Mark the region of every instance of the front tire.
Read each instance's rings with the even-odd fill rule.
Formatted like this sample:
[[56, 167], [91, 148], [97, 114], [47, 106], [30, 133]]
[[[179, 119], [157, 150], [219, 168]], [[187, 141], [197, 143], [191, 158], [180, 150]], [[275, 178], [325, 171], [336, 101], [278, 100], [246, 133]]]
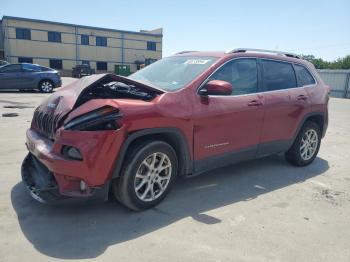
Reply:
[[292, 165], [299, 166], [305, 166], [310, 164], [316, 157], [318, 153], [320, 147], [321, 141], [321, 131], [319, 125], [311, 121], [307, 121], [301, 129], [292, 146], [286, 153], [286, 158]]
[[176, 178], [178, 170], [178, 163], [175, 151], [170, 145], [162, 141], [149, 141], [140, 144], [134, 147], [129, 151], [128, 156], [123, 166], [120, 178], [114, 181], [113, 186], [113, 192], [116, 198], [125, 206], [135, 211], [139, 211], [151, 208], [159, 204], [166, 196], [169, 192]]
[[45, 93], [51, 93], [53, 91], [54, 85], [52, 81], [48, 80], [42, 80], [39, 84], [39, 88], [40, 92]]

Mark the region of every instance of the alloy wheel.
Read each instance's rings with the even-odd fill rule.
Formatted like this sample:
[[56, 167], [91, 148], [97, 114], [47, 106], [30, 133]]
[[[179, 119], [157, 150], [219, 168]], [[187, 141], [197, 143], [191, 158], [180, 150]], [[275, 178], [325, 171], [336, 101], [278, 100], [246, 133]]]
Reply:
[[172, 165], [169, 157], [165, 153], [157, 152], [148, 156], [143, 160], [138, 169], [135, 177], [134, 184], [134, 189], [138, 198], [143, 201], [148, 202], [155, 200], [163, 194], [168, 186], [171, 179], [172, 173]]
[[52, 91], [53, 90], [53, 86], [51, 82], [49, 81], [44, 81], [40, 84], [42, 85], [40, 86], [42, 91], [46, 93], [48, 93]]
[[303, 160], [306, 161], [312, 158], [314, 155], [317, 149], [318, 143], [318, 136], [317, 132], [313, 129], [308, 129], [304, 134], [301, 140], [300, 149], [300, 155]]

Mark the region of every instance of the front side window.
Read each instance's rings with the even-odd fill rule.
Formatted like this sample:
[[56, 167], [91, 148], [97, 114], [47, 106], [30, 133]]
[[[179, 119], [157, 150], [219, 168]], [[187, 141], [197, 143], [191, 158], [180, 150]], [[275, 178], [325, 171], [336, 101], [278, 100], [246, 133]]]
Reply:
[[33, 58], [27, 57], [19, 57], [18, 59], [18, 63], [31, 63], [32, 65], [33, 61]]
[[90, 61], [86, 60], [82, 60], [82, 65], [90, 65]]
[[264, 90], [266, 91], [283, 90], [281, 89], [293, 88], [297, 87], [295, 73], [292, 64], [285, 62], [276, 61], [270, 60], [266, 60], [262, 59], [263, 71], [263, 82]]
[[192, 81], [198, 76], [206, 70], [218, 60], [214, 57], [192, 56], [174, 56], [161, 59], [130, 75], [129, 78], [153, 86], [162, 90], [169, 91], [174, 91], [178, 90], [182, 88]]
[[97, 70], [106, 71], [107, 71], [107, 62], [103, 62], [99, 61], [101, 62], [96, 62], [96, 66]]
[[0, 69], [0, 73], [14, 73], [21, 72], [21, 65], [19, 64], [12, 64], [10, 65], [6, 65], [1, 67]]
[[31, 40], [31, 33], [30, 29], [22, 28], [16, 28], [16, 38], [19, 39]]
[[294, 66], [297, 77], [298, 85], [300, 87], [308, 85], [312, 85], [315, 84], [315, 80], [314, 79], [307, 69], [303, 66], [299, 65], [296, 65]]
[[58, 32], [49, 31], [48, 34], [48, 41], [51, 42], [61, 42], [61, 34], [62, 33]]
[[105, 37], [101, 37], [97, 36], [96, 39], [96, 46], [107, 46], [107, 38]]
[[81, 45], [89, 45], [89, 35], [81, 35]]
[[238, 95], [256, 93], [258, 88], [258, 75], [257, 64], [256, 59], [246, 58], [248, 59], [239, 59], [233, 60], [227, 63], [217, 70], [208, 80], [220, 80], [225, 81], [231, 83], [233, 88], [232, 95]]
[[63, 68], [62, 64], [62, 60], [58, 59], [50, 59], [49, 64], [50, 62], [50, 68], [57, 69], [61, 69]]

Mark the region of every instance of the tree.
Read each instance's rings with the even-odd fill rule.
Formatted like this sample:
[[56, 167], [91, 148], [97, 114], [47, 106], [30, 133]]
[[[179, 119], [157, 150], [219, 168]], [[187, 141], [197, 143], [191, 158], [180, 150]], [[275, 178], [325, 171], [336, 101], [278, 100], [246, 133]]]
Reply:
[[336, 60], [331, 62], [323, 60], [322, 58], [317, 58], [313, 55], [301, 55], [302, 58], [314, 64], [314, 66], [318, 69], [350, 69], [350, 55], [349, 55], [345, 57], [336, 59]]

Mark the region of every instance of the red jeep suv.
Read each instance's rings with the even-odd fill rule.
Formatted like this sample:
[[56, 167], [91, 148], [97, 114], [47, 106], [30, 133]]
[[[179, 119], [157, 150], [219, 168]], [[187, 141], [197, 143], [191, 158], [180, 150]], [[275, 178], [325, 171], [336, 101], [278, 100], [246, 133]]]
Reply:
[[173, 56], [162, 59], [127, 77], [110, 74], [104, 74], [88, 76], [62, 88], [46, 99], [35, 111], [26, 142], [29, 152], [22, 164], [22, 179], [32, 196], [40, 202], [53, 202], [76, 198], [100, 197], [106, 199], [110, 190], [123, 205], [134, 210], [142, 210], [155, 206], [167, 195], [177, 176], [188, 176], [241, 161], [284, 152], [287, 160], [298, 167], [308, 165], [315, 159], [328, 125], [328, 113], [329, 87], [324, 84], [312, 64], [290, 53], [241, 48], [223, 52], [181, 52]]

